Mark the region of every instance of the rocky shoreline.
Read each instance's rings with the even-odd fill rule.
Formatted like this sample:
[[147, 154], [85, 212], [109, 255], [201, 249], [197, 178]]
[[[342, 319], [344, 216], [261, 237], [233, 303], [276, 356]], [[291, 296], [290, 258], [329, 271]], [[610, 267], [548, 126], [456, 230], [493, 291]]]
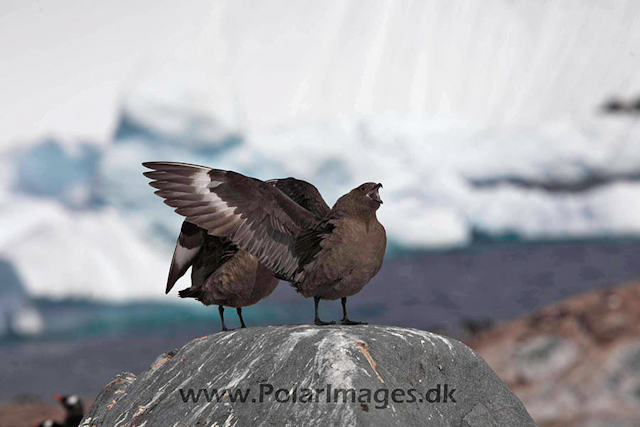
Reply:
[[595, 291], [573, 297], [535, 312], [527, 316], [482, 331], [464, 341], [481, 355], [523, 402], [534, 419], [543, 427], [612, 426], [637, 426], [640, 409], [640, 281], [619, 287]]
[[[24, 398], [24, 400], [0, 404], [0, 426], [5, 427], [31, 427], [38, 424], [47, 419], [59, 420], [63, 420], [65, 416], [65, 412], [62, 407], [51, 399], [52, 403], [45, 402], [35, 398]], [[83, 396], [85, 411], [91, 406], [94, 398], [86, 398]]]
[[[588, 292], [543, 308], [523, 317], [484, 328], [462, 340], [477, 352], [521, 400], [533, 418], [541, 427], [608, 426], [637, 426], [636, 418], [640, 410], [640, 281], [622, 286]], [[0, 406], [0, 426], [29, 426], [46, 418], [60, 418], [63, 412], [57, 404], [33, 397], [10, 401]]]

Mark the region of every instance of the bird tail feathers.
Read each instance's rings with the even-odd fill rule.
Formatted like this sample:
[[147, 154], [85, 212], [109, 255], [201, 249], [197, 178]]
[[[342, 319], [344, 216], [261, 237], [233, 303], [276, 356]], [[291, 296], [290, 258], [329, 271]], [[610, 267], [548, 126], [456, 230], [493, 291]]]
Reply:
[[203, 246], [206, 233], [204, 229], [185, 221], [182, 226], [180, 234], [177, 241], [172, 260], [167, 282], [166, 294], [172, 289], [178, 279], [183, 276], [186, 272], [193, 264], [196, 258]]

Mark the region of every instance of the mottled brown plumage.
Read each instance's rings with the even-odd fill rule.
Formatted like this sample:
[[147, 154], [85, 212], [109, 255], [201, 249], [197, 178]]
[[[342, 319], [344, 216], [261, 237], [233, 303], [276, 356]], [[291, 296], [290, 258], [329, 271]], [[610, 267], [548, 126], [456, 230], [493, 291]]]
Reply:
[[[260, 264], [257, 258], [233, 244], [230, 239], [209, 235], [206, 230], [194, 224], [184, 221], [176, 245], [167, 282], [166, 294], [172, 289], [178, 279], [184, 275], [188, 269], [192, 267], [191, 278], [192, 286], [179, 292], [181, 298], [194, 298], [206, 305], [218, 305], [223, 330], [227, 330], [224, 320], [224, 306], [236, 308], [242, 327], [246, 327], [242, 315], [242, 308], [255, 304], [272, 293], [279, 281], [267, 268]], [[269, 180], [268, 182], [284, 192], [287, 196], [306, 209], [322, 217], [330, 210], [315, 187], [307, 182], [291, 178]]]
[[344, 314], [343, 323], [352, 324], [346, 313], [346, 298], [360, 291], [380, 269], [384, 256], [387, 238], [384, 229], [377, 219], [376, 212], [382, 202], [378, 193], [381, 184], [365, 183], [341, 197], [330, 210], [314, 186], [307, 183], [295, 191], [278, 189], [279, 180], [283, 183], [292, 178], [265, 182], [233, 172], [180, 163], [150, 162], [143, 165], [153, 170], [144, 174], [153, 180], [150, 185], [158, 189], [157, 194], [165, 199], [165, 203], [173, 207], [190, 222], [204, 228], [212, 235], [228, 239], [238, 247], [253, 255], [277, 277], [291, 282], [304, 297], [314, 297], [316, 309], [316, 324], [326, 324], [318, 318], [317, 307], [320, 299], [342, 299]]
[[242, 315], [242, 307], [250, 306], [271, 294], [279, 282], [267, 268], [261, 265], [256, 257], [243, 250], [239, 249], [228, 239], [210, 235], [202, 228], [185, 221], [182, 226], [175, 250], [170, 270], [166, 291], [168, 293], [180, 277], [192, 266], [191, 286], [179, 292], [180, 298], [194, 298], [206, 305], [218, 305], [223, 330], [227, 330], [224, 319], [224, 306], [236, 308], [242, 328], [246, 327]]

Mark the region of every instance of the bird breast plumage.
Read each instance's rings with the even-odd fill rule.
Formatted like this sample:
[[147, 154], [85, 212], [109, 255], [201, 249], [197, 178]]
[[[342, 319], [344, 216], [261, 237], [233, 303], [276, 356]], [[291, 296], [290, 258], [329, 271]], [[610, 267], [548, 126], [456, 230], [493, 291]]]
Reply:
[[[386, 247], [386, 235], [384, 227], [374, 218], [367, 223], [359, 219], [343, 218], [335, 222], [335, 228], [322, 244], [323, 249], [319, 255], [314, 268], [315, 272], [307, 277], [305, 281], [310, 280], [314, 282], [315, 286], [310, 283], [302, 284], [301, 288], [303, 295], [312, 288], [317, 288], [315, 294], [324, 299], [336, 299], [353, 295], [359, 292], [377, 273], [381, 267]], [[331, 266], [331, 268], [324, 268], [324, 266]]]

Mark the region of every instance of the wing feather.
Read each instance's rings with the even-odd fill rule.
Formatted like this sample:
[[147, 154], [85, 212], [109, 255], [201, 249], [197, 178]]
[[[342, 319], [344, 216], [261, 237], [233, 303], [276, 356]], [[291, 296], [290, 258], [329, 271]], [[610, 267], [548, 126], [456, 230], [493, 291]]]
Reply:
[[274, 179], [266, 181], [266, 182], [273, 185], [298, 204], [312, 213], [318, 218], [323, 218], [327, 216], [331, 210], [315, 186], [308, 182], [291, 177], [288, 178]]
[[293, 200], [274, 185], [230, 171], [214, 169], [188, 164], [165, 162], [149, 162], [142, 165], [152, 170], [143, 174], [152, 180], [150, 185], [157, 189], [156, 194], [164, 199], [164, 203], [174, 208], [177, 213], [186, 217], [187, 221], [207, 230], [209, 234], [221, 237], [227, 237], [237, 246], [256, 256], [262, 264], [281, 277], [293, 278], [298, 268], [300, 255], [295, 252], [295, 239], [303, 230], [315, 226], [319, 220], [317, 216]]

